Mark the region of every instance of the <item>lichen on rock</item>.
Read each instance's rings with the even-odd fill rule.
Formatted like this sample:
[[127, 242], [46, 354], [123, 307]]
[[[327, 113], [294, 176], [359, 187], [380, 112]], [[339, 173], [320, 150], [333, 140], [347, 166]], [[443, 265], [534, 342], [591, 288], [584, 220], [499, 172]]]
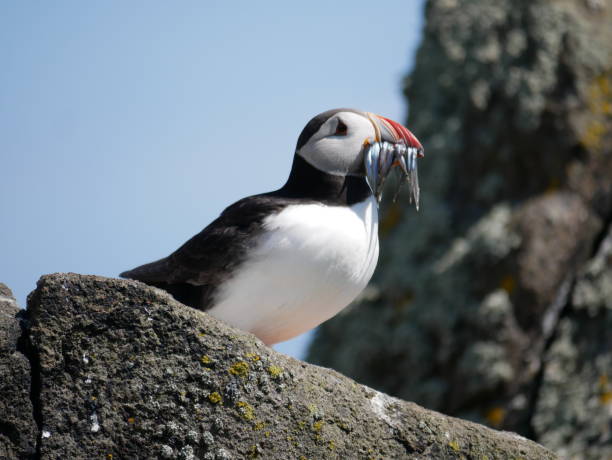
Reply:
[[[69, 274], [45, 275], [29, 298], [26, 328], [17, 334], [29, 342], [27, 355], [39, 363], [30, 376], [37, 382], [34, 407], [24, 408], [23, 419], [35, 412], [39, 415], [32, 431], [18, 431], [43, 458], [176, 458], [180, 459], [293, 458], [480, 458], [485, 452], [495, 458], [554, 459], [554, 455], [535, 443], [462, 420], [451, 418], [371, 390], [333, 371], [309, 365], [273, 351], [250, 334], [233, 329], [205, 313], [179, 304], [164, 292], [137, 282]], [[0, 425], [0, 452], [14, 452], [15, 442], [4, 437], [4, 425]], [[15, 310], [0, 310], [0, 315], [6, 315], [16, 325]], [[26, 389], [29, 382], [12, 382], [15, 391]], [[5, 343], [6, 332], [0, 321], [0, 344]], [[5, 393], [0, 393], [0, 403], [8, 407]]]
[[[422, 206], [417, 215], [383, 198], [379, 267], [368, 290], [359, 303], [321, 326], [309, 351], [309, 360], [338, 370], [373, 388], [449, 413], [518, 432], [544, 442], [572, 458], [606, 458], [611, 412], [591, 425], [575, 412], [587, 397], [567, 398], [562, 392], [570, 388], [546, 383], [559, 355], [553, 351], [563, 343], [577, 354], [571, 359], [583, 362], [584, 379], [569, 379], [594, 401], [601, 368], [612, 354], [610, 349], [595, 353], [597, 338], [609, 330], [609, 309], [601, 309], [609, 300], [609, 259], [604, 263], [595, 258], [612, 219], [612, 2], [526, 0], [516, 1], [428, 0], [425, 11], [426, 25], [413, 72], [406, 80], [405, 89], [410, 111], [407, 124], [425, 145], [426, 157], [419, 162]], [[557, 413], [542, 397], [560, 403]]]

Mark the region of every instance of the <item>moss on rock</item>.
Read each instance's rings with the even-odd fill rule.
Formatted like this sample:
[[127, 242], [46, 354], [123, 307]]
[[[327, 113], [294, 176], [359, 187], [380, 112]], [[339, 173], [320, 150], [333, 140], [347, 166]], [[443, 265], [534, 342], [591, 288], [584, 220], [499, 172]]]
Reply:
[[[31, 341], [31, 354], [41, 365], [35, 369], [37, 381], [38, 449], [42, 458], [105, 458], [109, 455], [124, 458], [272, 458], [406, 458], [441, 457], [451, 451], [447, 443], [455, 440], [460, 448], [447, 458], [477, 457], [482, 451], [499, 458], [523, 456], [532, 459], [551, 459], [555, 456], [536, 444], [506, 433], [442, 415], [370, 390], [335, 372], [299, 362], [269, 349], [251, 335], [232, 329], [202, 312], [180, 304], [163, 292], [137, 282], [67, 274], [44, 276], [29, 301], [27, 336]], [[259, 382], [270, 380], [269, 367], [282, 369], [283, 380], [262, 390]], [[203, 367], [201, 357], [214, 356], [215, 366]], [[0, 403], [8, 403], [3, 399], [7, 393], [1, 392]], [[195, 333], [206, 329], [205, 337]], [[259, 356], [255, 363], [249, 356]]]

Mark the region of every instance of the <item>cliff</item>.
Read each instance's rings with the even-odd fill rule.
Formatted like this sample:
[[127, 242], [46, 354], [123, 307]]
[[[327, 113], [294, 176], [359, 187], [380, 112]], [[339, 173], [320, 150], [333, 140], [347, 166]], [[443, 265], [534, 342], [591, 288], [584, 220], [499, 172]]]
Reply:
[[430, 0], [427, 4], [424, 36], [412, 74], [407, 78], [405, 89], [410, 114], [407, 125], [419, 136], [427, 153], [421, 164], [422, 206], [418, 215], [401, 201], [383, 203], [381, 260], [372, 284], [358, 305], [323, 325], [311, 347], [309, 361], [333, 368], [379, 390], [440, 411], [523, 434], [571, 458], [612, 458], [612, 301], [612, 1], [545, 1]]
[[29, 297], [27, 312], [19, 312], [5, 289], [0, 308], [0, 458], [100, 458], [109, 460], [146, 458], [211, 459], [253, 458], [284, 459], [493, 458], [551, 459], [556, 457], [544, 448], [513, 433], [502, 432], [430, 411], [363, 386], [331, 370], [303, 363], [273, 351], [251, 335], [228, 327], [206, 314], [178, 303], [165, 293], [137, 282], [69, 274], [45, 275]]

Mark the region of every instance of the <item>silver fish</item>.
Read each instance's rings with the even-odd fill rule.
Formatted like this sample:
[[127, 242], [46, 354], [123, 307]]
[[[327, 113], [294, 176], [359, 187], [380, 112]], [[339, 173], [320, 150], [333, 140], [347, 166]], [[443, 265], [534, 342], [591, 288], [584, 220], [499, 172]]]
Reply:
[[366, 180], [372, 192], [379, 202], [381, 198], [383, 185], [393, 167], [397, 165], [400, 173], [400, 181], [394, 199], [398, 196], [400, 189], [405, 181], [409, 183], [409, 201], [414, 202], [418, 211], [419, 205], [420, 192], [418, 183], [417, 162], [417, 157], [421, 155], [421, 150], [414, 147], [409, 147], [402, 142], [393, 144], [386, 142], [376, 142], [364, 145], [364, 163], [366, 174]]

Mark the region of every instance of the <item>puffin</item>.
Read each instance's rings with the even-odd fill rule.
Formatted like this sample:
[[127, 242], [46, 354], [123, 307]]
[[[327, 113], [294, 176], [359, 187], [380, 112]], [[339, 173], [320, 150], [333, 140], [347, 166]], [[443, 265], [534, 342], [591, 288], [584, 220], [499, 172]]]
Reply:
[[276, 191], [246, 197], [229, 206], [211, 223], [167, 257], [121, 273], [121, 277], [139, 281], [166, 291], [181, 303], [206, 312], [232, 326], [252, 333], [268, 345], [288, 340], [313, 328], [335, 315], [352, 302], [365, 287], [373, 275], [379, 255], [378, 224], [378, 208], [383, 183], [391, 170], [398, 170], [403, 180], [410, 183], [410, 197], [418, 204], [418, 179], [416, 175], [416, 159], [423, 156], [423, 147], [413, 133], [402, 125], [388, 118], [355, 109], [339, 108], [318, 114], [307, 123], [298, 138], [290, 174], [285, 184]]

